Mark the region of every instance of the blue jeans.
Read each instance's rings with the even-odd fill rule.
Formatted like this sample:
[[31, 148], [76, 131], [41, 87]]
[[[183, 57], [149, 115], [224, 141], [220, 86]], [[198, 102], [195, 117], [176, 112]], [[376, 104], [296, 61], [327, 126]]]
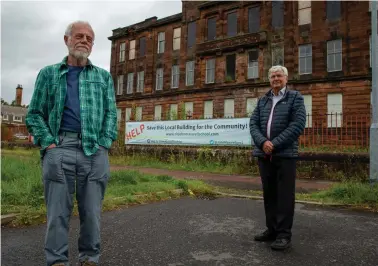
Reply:
[[45, 251], [47, 266], [57, 263], [62, 263], [69, 266], [68, 253], [68, 238], [69, 224], [74, 202], [74, 195], [76, 189], [76, 197], [80, 219], [80, 234], [78, 242], [79, 257], [79, 261], [92, 261], [98, 264], [100, 253], [100, 219], [102, 204], [106, 187], [110, 172], [109, 167], [108, 152], [105, 148], [100, 146], [99, 150], [91, 156], [86, 156], [82, 149], [81, 139], [78, 137], [61, 135], [59, 144], [56, 148], [48, 149], [42, 159], [43, 171], [44, 193], [47, 211], [47, 229], [45, 241]]

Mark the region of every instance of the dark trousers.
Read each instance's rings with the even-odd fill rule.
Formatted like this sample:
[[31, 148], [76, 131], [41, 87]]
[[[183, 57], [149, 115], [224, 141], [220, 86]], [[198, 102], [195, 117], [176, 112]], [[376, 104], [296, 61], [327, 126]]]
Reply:
[[258, 158], [258, 165], [262, 181], [265, 213], [266, 217], [266, 227], [279, 238], [284, 238], [291, 239], [291, 230], [293, 222], [295, 201], [295, 190], [296, 168], [296, 159], [292, 158], [272, 157], [272, 159], [268, 158]]

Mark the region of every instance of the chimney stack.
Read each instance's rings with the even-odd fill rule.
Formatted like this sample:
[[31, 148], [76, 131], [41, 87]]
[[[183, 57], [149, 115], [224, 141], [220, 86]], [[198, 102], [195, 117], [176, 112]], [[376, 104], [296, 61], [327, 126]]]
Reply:
[[16, 104], [17, 106], [21, 106], [22, 100], [22, 89], [23, 91], [22, 85], [18, 84], [18, 85], [16, 89]]

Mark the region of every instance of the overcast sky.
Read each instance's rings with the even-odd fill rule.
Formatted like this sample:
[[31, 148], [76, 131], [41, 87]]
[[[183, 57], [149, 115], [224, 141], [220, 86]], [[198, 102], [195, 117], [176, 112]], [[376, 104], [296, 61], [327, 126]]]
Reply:
[[95, 65], [109, 70], [111, 42], [106, 38], [112, 35], [112, 30], [142, 21], [147, 18], [154, 16], [161, 18], [181, 12], [181, 0], [163, 1], [122, 1], [114, 2], [106, 1], [88, 2], [80, 1], [70, 2], [66, 1], [40, 2], [29, 1], [25, 2], [15, 1], [7, 2], [1, 1], [1, 97], [10, 103], [15, 99], [15, 89], [19, 83], [23, 85], [23, 95], [22, 104], [29, 104], [33, 91], [36, 77], [40, 69], [47, 65], [60, 62], [68, 52], [63, 40], [65, 29], [70, 22], [77, 20], [86, 20], [91, 24], [95, 32], [96, 38], [90, 59]]

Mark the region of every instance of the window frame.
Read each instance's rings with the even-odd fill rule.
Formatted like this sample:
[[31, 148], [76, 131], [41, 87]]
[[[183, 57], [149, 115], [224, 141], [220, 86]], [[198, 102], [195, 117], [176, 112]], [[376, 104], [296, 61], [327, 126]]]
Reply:
[[[189, 48], [193, 48], [195, 46], [196, 42], [196, 21], [193, 21], [188, 23], [187, 34], [187, 47]], [[192, 34], [194, 35], [191, 39], [191, 28], [193, 32]], [[195, 25], [192, 27], [190, 27], [190, 25]]]
[[158, 42], [157, 53], [160, 54], [164, 54], [165, 50], [165, 32], [159, 32], [158, 35]]
[[123, 89], [124, 79], [124, 75], [122, 74], [123, 75], [118, 75], [117, 78], [117, 96], [122, 95], [123, 95]]
[[[133, 85], [134, 77], [134, 72], [130, 72], [132, 73], [128, 73], [127, 78], [127, 94], [133, 94], [133, 89], [134, 89], [133, 87], [134, 83]], [[131, 80], [130, 78], [131, 76]]]
[[[187, 61], [186, 64], [186, 86], [193, 86], [194, 84], [195, 65], [195, 61], [193, 60], [189, 61]], [[190, 66], [190, 65], [193, 67], [189, 68], [188, 65]], [[191, 73], [192, 73], [192, 75], [188, 75]], [[189, 78], [193, 78], [190, 80], [189, 79]], [[190, 81], [191, 81], [192, 82], [187, 82]]]
[[130, 47], [129, 50], [129, 60], [135, 60], [136, 44], [136, 40], [134, 39], [135, 40], [131, 40], [129, 44], [130, 44], [129, 47]]
[[119, 63], [124, 62], [125, 62], [125, 56], [126, 46], [126, 42], [121, 42], [119, 46]]
[[[312, 5], [311, 1], [298, 1], [298, 25], [307, 25], [312, 24]], [[304, 19], [301, 19], [302, 16]], [[304, 15], [301, 16], [301, 13], [302, 14]], [[309, 19], [309, 23], [308, 21]]]
[[145, 82], [144, 77], [144, 70], [140, 71], [138, 71], [137, 74], [137, 88], [136, 92], [139, 93], [143, 93], [144, 91], [144, 86]]
[[[207, 19], [207, 37], [206, 35], [207, 41], [209, 41], [216, 40], [217, 38], [216, 25], [217, 21], [217, 17], [210, 17], [208, 18]], [[214, 23], [214, 31], [213, 36], [209, 36], [212, 35], [211, 32], [212, 28], [209, 26], [213, 26], [208, 23], [212, 21], [213, 21]], [[211, 38], [212, 37], [214, 38]]]
[[[284, 28], [284, 9], [285, 5], [284, 1], [272, 1], [272, 19], [271, 24], [274, 29]], [[277, 7], [275, 6], [275, 4], [279, 4], [281, 6]], [[276, 18], [279, 17], [279, 19]]]
[[[13, 118], [13, 122], [22, 122], [22, 116], [20, 115], [14, 115]], [[20, 119], [15, 119], [18, 118]]]
[[[214, 84], [215, 82], [215, 78], [216, 62], [216, 58], [208, 58], [210, 59], [206, 59], [205, 64], [205, 84]], [[212, 81], [209, 81], [209, 73], [211, 70], [213, 74], [212, 77], [213, 78]], [[209, 63], [214, 61], [213, 66], [209, 66]]]
[[[236, 10], [234, 10], [227, 13], [227, 33], [226, 33], [228, 38], [230, 38], [234, 37], [238, 35], [238, 11]], [[230, 16], [232, 16], [235, 15], [235, 20], [237, 20], [233, 23], [235, 23], [235, 32], [232, 32], [231, 29], [230, 25], [231, 25], [230, 21]]]
[[[171, 76], [171, 87], [172, 89], [176, 89], [179, 88], [179, 83], [180, 71], [179, 66], [180, 68], [179, 64], [174, 64], [176, 65], [172, 65]], [[175, 85], [175, 80], [178, 83], [176, 84]]]
[[[236, 79], [236, 63], [237, 55], [234, 53], [230, 53], [232, 54], [228, 54], [224, 57], [226, 57], [225, 63], [226, 61], [225, 74], [225, 81], [227, 81], [227, 78], [230, 77], [231, 77], [231, 80], [229, 81], [235, 81]], [[228, 68], [230, 67], [232, 68], [232, 64], [231, 66], [229, 66], [229, 62], [231, 62], [232, 62], [233, 66], [233, 70], [234, 70], [233, 73], [230, 73], [228, 72], [232, 72], [232, 69], [230, 69]], [[230, 61], [229, 60], [229, 58], [233, 59], [230, 57], [234, 57], [234, 60]]]
[[[173, 29], [173, 51], [175, 51], [180, 50], [181, 42], [181, 27], [178, 27]], [[178, 29], [179, 31], [179, 35], [177, 36], [175, 36], [175, 34]]]
[[156, 73], [156, 81], [155, 90], [158, 91], [162, 91], [164, 86], [163, 80], [164, 78], [164, 68], [157, 68]]
[[[147, 45], [146, 41], [147, 43], [147, 39], [146, 37], [142, 37], [140, 38], [139, 39], [139, 57], [143, 57], [146, 56], [146, 51]], [[143, 39], [143, 43], [142, 41]], [[142, 52], [143, 50], [143, 54]]]
[[[298, 46], [298, 74], [301, 75], [312, 74], [312, 44], [303, 44]], [[300, 60], [304, 58], [305, 60], [305, 66], [304, 71], [301, 71], [301, 67], [302, 65]], [[306, 49], [306, 51], [304, 55], [301, 53], [301, 47], [305, 47]], [[310, 59], [310, 71], [308, 71], [307, 62], [308, 59]], [[310, 47], [310, 53], [307, 53], [307, 47]]]
[[[247, 58], [248, 62], [247, 63], [247, 78], [250, 79], [255, 79], [259, 78], [259, 60], [258, 62], [259, 54], [259, 50], [257, 49], [253, 49], [248, 51]], [[256, 63], [258, 64], [256, 65], [250, 65], [251, 61], [250, 58], [250, 54], [253, 52], [257, 52], [257, 59], [252, 61]], [[257, 75], [255, 76], [250, 76], [250, 69], [252, 69], [252, 72], [255, 73], [254, 69], [255, 70], [258, 70], [256, 71]]]
[[[343, 47], [342, 44], [342, 39], [335, 39], [337, 40], [333, 40], [327, 41], [327, 71], [328, 73], [342, 71], [343, 67], [343, 56], [342, 51]], [[336, 68], [336, 57], [339, 53], [340, 55], [340, 68]], [[329, 62], [331, 56], [333, 56], [333, 60], [335, 68], [336, 69], [330, 69], [330, 65]], [[340, 42], [340, 50], [337, 50], [335, 47], [337, 42]], [[333, 50], [330, 51], [329, 46], [331, 43], [335, 45], [333, 45]]]
[[[260, 31], [261, 23], [261, 11], [260, 6], [253, 6], [248, 8], [248, 33], [256, 33]], [[252, 17], [251, 10], [257, 10], [258, 15], [257, 18], [259, 19], [251, 19]], [[255, 23], [259, 23], [258, 24], [256, 27]], [[257, 30], [254, 30], [254, 28], [255, 26]]]

